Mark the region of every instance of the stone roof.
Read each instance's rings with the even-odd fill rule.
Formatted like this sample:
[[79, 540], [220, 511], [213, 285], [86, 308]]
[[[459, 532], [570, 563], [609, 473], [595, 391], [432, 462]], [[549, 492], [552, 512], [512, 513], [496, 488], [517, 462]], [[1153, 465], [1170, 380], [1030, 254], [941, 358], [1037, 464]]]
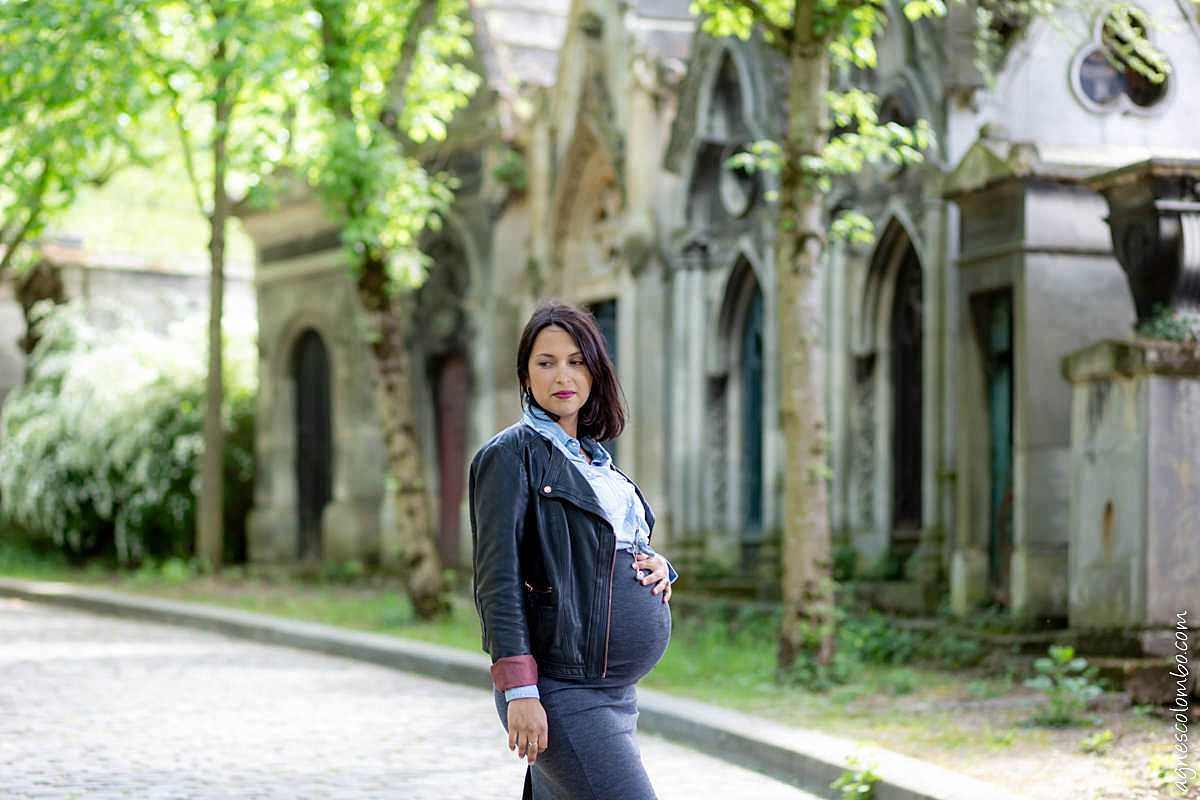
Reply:
[[487, 70], [488, 85], [504, 93], [526, 86], [552, 86], [556, 77], [559, 51], [565, 38], [569, 0], [472, 0], [471, 8], [476, 27], [476, 39]]
[[697, 21], [689, 11], [690, 0], [634, 0], [631, 10], [626, 19], [626, 23], [633, 37], [643, 51], [659, 59], [674, 59], [684, 63], [688, 58]]
[[[488, 85], [504, 94], [526, 87], [551, 87], [556, 81], [559, 55], [566, 37], [571, 0], [472, 0], [471, 7], [477, 31], [476, 38], [488, 75]], [[624, 17], [626, 26], [641, 50], [659, 59], [686, 61], [696, 25], [695, 17], [688, 12], [690, 0], [633, 0]]]
[[1068, 146], [1014, 141], [982, 135], [968, 150], [959, 162], [943, 179], [943, 197], [953, 200], [1010, 179], [1036, 178], [1073, 183], [1080, 182], [1104, 172], [1153, 158], [1194, 160], [1200, 157], [1200, 150], [1175, 148], [1150, 147], [1139, 145]]

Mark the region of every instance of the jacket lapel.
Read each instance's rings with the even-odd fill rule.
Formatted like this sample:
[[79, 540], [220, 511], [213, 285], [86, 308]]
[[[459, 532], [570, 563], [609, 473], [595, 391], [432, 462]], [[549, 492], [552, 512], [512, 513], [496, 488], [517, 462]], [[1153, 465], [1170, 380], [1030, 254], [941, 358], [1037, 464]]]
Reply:
[[[585, 477], [569, 462], [564, 454], [550, 442], [545, 442], [548, 446], [550, 460], [543, 486], [537, 487], [538, 493], [544, 496], [559, 496], [577, 506], [596, 515], [606, 522], [608, 521], [600, 504]], [[545, 492], [545, 486], [550, 486], [551, 491]]]
[[[549, 462], [542, 484], [534, 488], [540, 495], [561, 497], [582, 509], [591, 512], [607, 523], [607, 518], [588, 481], [557, 447], [536, 431], [530, 431], [546, 448], [549, 455]], [[640, 487], [613, 463], [610, 466], [632, 484], [639, 499], [643, 505], [648, 528], [653, 531], [655, 519], [653, 512]], [[551, 492], [544, 492], [545, 486], [551, 486]]]

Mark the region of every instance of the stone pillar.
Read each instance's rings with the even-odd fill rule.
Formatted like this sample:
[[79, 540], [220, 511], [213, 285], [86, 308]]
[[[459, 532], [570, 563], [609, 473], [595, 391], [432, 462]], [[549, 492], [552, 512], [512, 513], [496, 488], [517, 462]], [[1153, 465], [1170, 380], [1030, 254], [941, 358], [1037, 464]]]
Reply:
[[668, 420], [670, 430], [668, 449], [672, 536], [684, 560], [704, 557], [697, 549], [707, 545], [694, 540], [703, 532], [703, 488], [704, 396], [703, 385], [704, 367], [703, 336], [698, 333], [704, 330], [704, 266], [707, 260], [707, 245], [694, 240], [686, 245], [673, 267], [670, 282], [670, 296], [672, 325], [669, 369], [671, 373]]
[[1072, 628], [1173, 627], [1178, 612], [1186, 611], [1193, 620], [1200, 612], [1200, 547], [1196, 536], [1200, 528], [1200, 344], [1138, 340], [1120, 341], [1105, 340], [1066, 357], [1063, 375], [1073, 384], [1069, 582], [1069, 620]]
[[[1200, 583], [1200, 550], [1195, 539], [1200, 526], [1200, 341], [1104, 340], [1064, 358], [1062, 372], [1073, 386], [1069, 581], [1069, 617], [1071, 626], [1095, 628], [1132, 627], [1136, 629], [1173, 628], [1180, 617], [1194, 621]], [[1111, 239], [1129, 284], [1140, 323], [1148, 320], [1160, 310], [1200, 310], [1200, 160], [1151, 159], [1097, 175], [1087, 182], [1108, 201]]]

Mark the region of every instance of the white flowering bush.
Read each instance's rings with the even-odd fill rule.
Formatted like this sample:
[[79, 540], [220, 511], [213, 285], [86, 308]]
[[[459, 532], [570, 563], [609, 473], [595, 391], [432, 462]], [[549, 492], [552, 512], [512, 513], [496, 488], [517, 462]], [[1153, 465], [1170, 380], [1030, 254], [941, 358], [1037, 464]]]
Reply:
[[[192, 553], [202, 444], [202, 405], [206, 365], [205, 320], [197, 316], [174, 325], [166, 336], [156, 334], [122, 313], [116, 329], [95, 327], [76, 303], [54, 306], [47, 302], [34, 308], [34, 320], [41, 338], [32, 355], [26, 383], [10, 392], [0, 413], [0, 514], [31, 534], [48, 537], [72, 557], [113, 556], [122, 563], [137, 563], [147, 558], [186, 557]], [[237, 561], [244, 541], [244, 519], [252, 496], [254, 398], [257, 386], [254, 324], [232, 319], [224, 326], [226, 553]]]

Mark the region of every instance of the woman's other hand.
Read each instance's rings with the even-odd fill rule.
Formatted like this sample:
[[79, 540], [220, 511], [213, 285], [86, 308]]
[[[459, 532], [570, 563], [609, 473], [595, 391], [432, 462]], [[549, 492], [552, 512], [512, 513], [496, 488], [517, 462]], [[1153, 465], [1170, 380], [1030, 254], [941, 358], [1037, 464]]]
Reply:
[[548, 748], [548, 725], [545, 711], [538, 698], [518, 698], [509, 702], [507, 707], [509, 742], [509, 750], [515, 750], [519, 758], [527, 758], [530, 765], [534, 764], [539, 754]]
[[637, 553], [634, 560], [633, 567], [637, 572], [643, 585], [653, 585], [652, 593], [656, 595], [662, 593], [664, 603], [669, 602], [672, 591], [666, 559], [657, 554], [650, 555], [643, 553]]

